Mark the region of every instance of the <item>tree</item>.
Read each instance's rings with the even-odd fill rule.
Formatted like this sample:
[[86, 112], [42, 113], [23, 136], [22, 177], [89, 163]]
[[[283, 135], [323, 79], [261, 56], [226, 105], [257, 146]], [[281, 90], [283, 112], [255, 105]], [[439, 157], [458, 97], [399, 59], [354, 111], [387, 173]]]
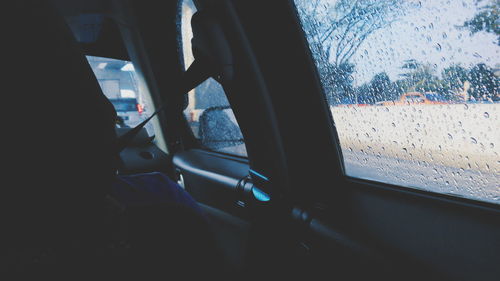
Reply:
[[397, 88], [395, 83], [391, 82], [389, 77], [384, 71], [375, 75], [369, 83], [366, 83], [357, 89], [358, 102], [361, 103], [372, 104], [381, 101], [386, 101], [395, 100], [399, 98], [400, 94]]
[[344, 64], [337, 66], [330, 64], [325, 64], [326, 68], [325, 66], [320, 72], [329, 104], [338, 104], [344, 102], [346, 97], [352, 97], [354, 92], [353, 85], [353, 81], [352, 74], [354, 71], [354, 65], [348, 63], [344, 63]]
[[446, 68], [442, 71], [442, 79], [447, 82], [449, 83], [449, 88], [452, 89], [460, 89], [463, 87], [463, 83], [468, 80], [469, 80], [468, 74], [468, 70], [458, 64], [453, 64]]
[[[500, 20], [500, 0], [493, 0], [491, 4], [480, 8], [480, 12], [471, 19], [465, 22], [462, 27], [468, 28], [473, 34], [478, 32], [483, 31], [497, 35], [497, 44], [500, 45], [500, 28], [499, 24]], [[475, 4], [479, 4], [483, 0], [477, 0]]]
[[352, 85], [354, 68], [350, 60], [359, 49], [367, 38], [376, 31], [392, 23], [405, 13], [406, 2], [398, 0], [340, 0], [335, 2], [327, 0], [297, 0], [296, 5], [302, 20], [303, 29], [307, 37], [329, 100], [334, 103], [338, 103], [345, 99], [354, 95], [354, 90]]
[[492, 99], [497, 96], [498, 96], [500, 87], [500, 79], [495, 76], [491, 68], [483, 63], [480, 63], [471, 68], [469, 72], [469, 77], [472, 87], [472, 96], [477, 100]]
[[394, 22], [405, 13], [408, 4], [404, 1], [394, 0], [341, 0], [337, 1], [333, 4], [327, 0], [296, 0], [297, 7], [302, 19], [303, 26], [309, 40], [315, 49], [323, 49], [319, 52], [327, 59], [330, 60], [336, 65], [340, 65], [349, 62], [352, 57], [367, 38], [377, 30], [389, 25]]
[[407, 60], [401, 68], [410, 70], [406, 73], [400, 74], [400, 76], [404, 78], [405, 84], [405, 91], [412, 91], [425, 92], [429, 91], [434, 92], [439, 92], [443, 86], [441, 82], [437, 76], [435, 76], [435, 66], [430, 64], [423, 64], [418, 62], [414, 60]]
[[[403, 79], [396, 81], [397, 86], [395, 87], [400, 95], [405, 92], [414, 92], [414, 91], [422, 93], [431, 92], [439, 95], [439, 97], [445, 100], [454, 100], [458, 99], [458, 89], [462, 89], [464, 83], [467, 79], [467, 70], [458, 66], [453, 66], [448, 68], [443, 71], [443, 79], [440, 79], [436, 74], [436, 69], [437, 65], [433, 65], [428, 63], [424, 64], [412, 59], [406, 61], [401, 68], [409, 71], [400, 75]], [[462, 79], [460, 83], [457, 82], [457, 78]]]
[[372, 90], [371, 91], [374, 97], [375, 102], [379, 101], [383, 101], [394, 100], [398, 99], [401, 94], [396, 85], [396, 84], [391, 82], [388, 75], [384, 72], [375, 75], [371, 82], [371, 86]]
[[447, 96], [452, 100], [457, 100], [465, 98], [464, 94], [467, 94], [467, 97], [470, 93], [470, 89], [466, 85], [470, 83], [469, 72], [470, 71], [458, 64], [453, 64], [443, 70], [441, 74], [442, 78], [442, 83], [445, 91], [445, 96]]

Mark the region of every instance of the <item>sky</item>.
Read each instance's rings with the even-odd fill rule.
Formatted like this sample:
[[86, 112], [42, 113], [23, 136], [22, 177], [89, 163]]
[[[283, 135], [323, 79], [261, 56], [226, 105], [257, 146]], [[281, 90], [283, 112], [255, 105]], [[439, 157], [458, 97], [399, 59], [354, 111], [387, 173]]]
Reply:
[[[413, 59], [436, 66], [436, 75], [451, 64], [460, 64], [466, 68], [481, 62], [493, 67], [500, 65], [500, 48], [496, 43], [496, 35], [484, 32], [472, 34], [466, 29], [456, 28], [479, 12], [476, 0], [422, 0], [419, 8], [413, 8], [404, 16], [390, 26], [375, 32], [364, 42], [359, 50], [353, 57], [351, 62], [355, 64], [354, 83], [357, 86], [369, 81], [377, 73], [386, 72], [393, 81], [399, 79], [399, 75], [405, 71], [400, 68], [406, 60]], [[483, 5], [496, 0], [482, 0], [479, 5]], [[332, 4], [337, 0], [330, 0]]]
[[[407, 11], [405, 15], [391, 25], [377, 31], [369, 36], [358, 51], [352, 58], [351, 62], [355, 64], [354, 85], [359, 86], [371, 80], [376, 73], [386, 72], [392, 81], [399, 79], [399, 74], [406, 72], [401, 67], [407, 59], [415, 59], [419, 62], [435, 65], [436, 75], [440, 74], [443, 69], [453, 64], [460, 64], [465, 67], [470, 67], [481, 62], [498, 69], [500, 62], [500, 48], [497, 44], [497, 38], [494, 34], [483, 32], [472, 34], [467, 29], [458, 27], [478, 13], [480, 7], [497, 0], [481, 0], [478, 5], [477, 0], [409, 0], [409, 1], [421, 4]], [[190, 50], [190, 41], [192, 34], [189, 24], [194, 8], [191, 0], [186, 0], [183, 9], [182, 28], [184, 49], [188, 51], [185, 55], [185, 63], [187, 67], [193, 60]], [[334, 4], [338, 0], [323, 0]]]

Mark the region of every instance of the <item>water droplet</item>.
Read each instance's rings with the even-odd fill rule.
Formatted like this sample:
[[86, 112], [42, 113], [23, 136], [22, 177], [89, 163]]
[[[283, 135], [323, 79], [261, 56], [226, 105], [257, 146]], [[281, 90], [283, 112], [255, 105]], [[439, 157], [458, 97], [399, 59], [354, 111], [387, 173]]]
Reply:
[[378, 131], [374, 128], [372, 128], [372, 131], [374, 132]]
[[393, 121], [392, 126], [395, 127], [396, 127], [396, 125]]
[[437, 51], [441, 51], [442, 50], [442, 46], [438, 43], [437, 44], [435, 47], [435, 48]]
[[465, 111], [466, 110], [470, 107], [466, 104], [464, 104]]
[[449, 133], [448, 132], [448, 137], [451, 141], [453, 138], [453, 136]]
[[494, 143], [490, 143], [489, 147], [490, 145], [490, 148], [494, 148]]
[[469, 138], [471, 139], [471, 143], [476, 144], [477, 144], [477, 140], [473, 137]]
[[489, 113], [488, 112], [484, 112], [483, 116], [486, 118], [489, 118]]

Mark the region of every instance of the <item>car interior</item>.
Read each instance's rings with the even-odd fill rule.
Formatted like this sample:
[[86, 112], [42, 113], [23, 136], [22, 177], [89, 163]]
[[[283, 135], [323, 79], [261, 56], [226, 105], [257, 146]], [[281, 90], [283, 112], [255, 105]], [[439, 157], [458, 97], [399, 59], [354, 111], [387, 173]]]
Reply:
[[[329, 91], [322, 65], [317, 59], [310, 31], [323, 30], [306, 22], [326, 6], [338, 12], [392, 1], [277, 0], [273, 1], [197, 0], [140, 1], [134, 0], [22, 0], [5, 3], [2, 48], [7, 66], [3, 75], [4, 99], [3, 207], [2, 280], [31, 280], [45, 275], [54, 277], [52, 270], [70, 272], [70, 280], [180, 280], [191, 278], [309, 280], [500, 280], [500, 106], [494, 95], [500, 90], [498, 43], [476, 47], [485, 53], [471, 58], [494, 72], [491, 103], [445, 102], [436, 91], [418, 89], [427, 83], [421, 80], [406, 92], [431, 93], [440, 104], [396, 104], [379, 106], [383, 100], [333, 105], [324, 93]], [[45, 251], [41, 245], [47, 241], [63, 241], [77, 232], [86, 241], [81, 248], [94, 249], [106, 230], [109, 212], [100, 207], [115, 176], [163, 173], [196, 201], [204, 220], [185, 208], [174, 206], [145, 206], [130, 209], [128, 235], [142, 246], [129, 257], [119, 249], [95, 269], [89, 266], [103, 251], [81, 253], [71, 242], [58, 243], [58, 249]], [[364, 74], [386, 66], [362, 64], [369, 54], [353, 50], [371, 44], [384, 57], [384, 50], [403, 48], [405, 40], [375, 47], [378, 32], [400, 23], [390, 11], [400, 4], [389, 4], [390, 23], [372, 30], [363, 37], [353, 34], [334, 42], [353, 44], [351, 65], [357, 64], [352, 82]], [[417, 141], [390, 140], [377, 151], [386, 136], [403, 136], [409, 129], [393, 125], [413, 115], [445, 116], [422, 127], [423, 121], [412, 121], [410, 135], [422, 143], [436, 139], [441, 154], [432, 156], [439, 165], [426, 175], [428, 152], [419, 154]], [[461, 158], [448, 157], [444, 142], [459, 141], [459, 128], [431, 130], [432, 124], [461, 117], [460, 125], [469, 126], [468, 120], [484, 120], [485, 131], [466, 139], [467, 144], [449, 144]], [[132, 99], [140, 105], [141, 124], [116, 124], [116, 112], [109, 100]], [[338, 20], [329, 36], [344, 35], [362, 18], [372, 18], [372, 10]], [[446, 8], [445, 1], [407, 1], [415, 4], [402, 18], [425, 12], [425, 4]], [[498, 2], [470, 1], [456, 9], [498, 9]], [[424, 32], [448, 41], [437, 29], [449, 13], [442, 12], [441, 19]], [[448, 182], [446, 173], [470, 174], [470, 180]], [[358, 153], [354, 152], [368, 136], [380, 134]], [[398, 117], [379, 126], [384, 110]], [[458, 31], [468, 36], [494, 36], [483, 31], [472, 32]], [[388, 79], [410, 79], [408, 75], [389, 74]], [[453, 118], [455, 110], [477, 111]], [[419, 184], [412, 183], [410, 174], [421, 175]], [[331, 70], [332, 81], [344, 74]], [[472, 164], [460, 166], [465, 156]], [[446, 191], [449, 184], [457, 186], [455, 191]], [[344, 19], [354, 24], [342, 28]], [[478, 192], [460, 193], [477, 187]], [[414, 45], [419, 54], [424, 45]], [[331, 49], [346, 60], [339, 49]], [[480, 44], [471, 39], [470, 48]], [[64, 254], [54, 258], [50, 251]], [[465, 131], [481, 130], [479, 125]], [[429, 52], [421, 57], [435, 58]]]

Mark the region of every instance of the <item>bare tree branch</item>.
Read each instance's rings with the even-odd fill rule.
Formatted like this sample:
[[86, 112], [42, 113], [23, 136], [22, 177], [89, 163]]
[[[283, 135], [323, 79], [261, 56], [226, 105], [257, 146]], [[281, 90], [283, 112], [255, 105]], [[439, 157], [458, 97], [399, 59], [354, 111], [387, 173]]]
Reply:
[[[327, 54], [326, 59], [337, 65], [348, 62], [369, 36], [377, 30], [392, 23], [397, 16], [403, 14], [402, 9], [402, 1], [396, 0], [359, 0], [353, 1], [345, 0], [341, 0], [333, 5], [327, 0], [317, 0], [313, 2], [309, 2], [306, 0], [299, 0], [299, 8], [302, 15], [306, 16], [304, 21], [307, 21], [310, 36], [315, 42], [323, 46], [324, 51], [322, 55]], [[330, 53], [334, 56], [330, 58]], [[320, 7], [324, 10], [319, 11]]]

